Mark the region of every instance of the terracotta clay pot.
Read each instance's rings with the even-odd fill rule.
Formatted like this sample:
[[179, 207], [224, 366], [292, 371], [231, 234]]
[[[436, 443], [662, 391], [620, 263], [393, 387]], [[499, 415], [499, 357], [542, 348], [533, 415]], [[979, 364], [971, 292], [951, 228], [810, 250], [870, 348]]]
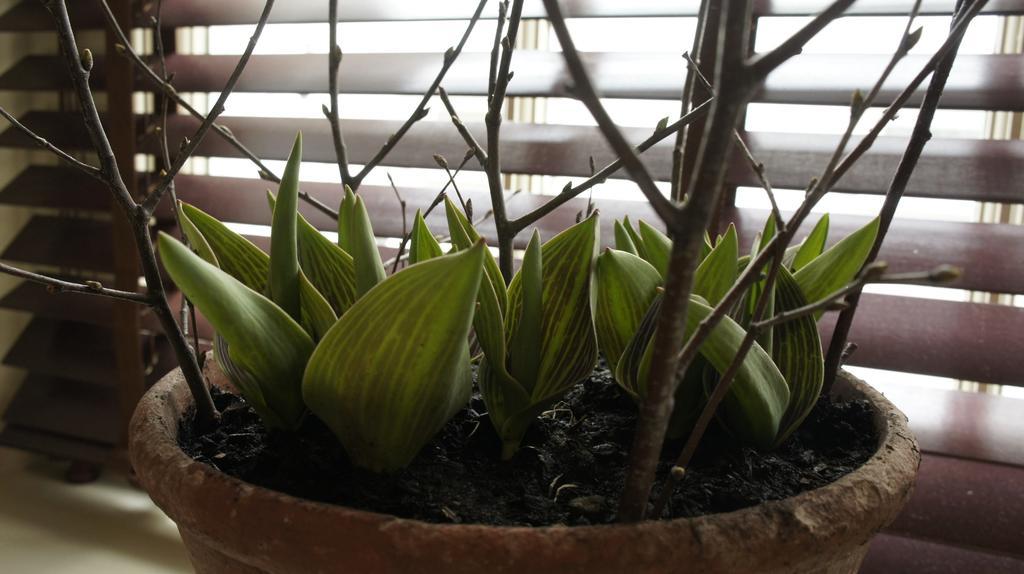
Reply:
[[203, 574], [348, 572], [355, 573], [425, 572], [489, 574], [508, 573], [647, 573], [662, 572], [855, 573], [874, 534], [892, 522], [910, 495], [920, 459], [918, 445], [906, 426], [905, 416], [875, 390], [844, 373], [840, 393], [850, 398], [867, 398], [877, 411], [874, 421], [880, 437], [878, 452], [859, 469], [829, 485], [788, 499], [723, 514], [629, 525], [539, 528], [433, 524], [304, 500], [241, 482], [185, 455], [177, 444], [180, 420], [192, 402], [180, 372], [174, 370], [150, 390], [138, 406], [131, 424], [130, 455], [139, 480], [159, 507], [176, 522], [196, 571]]

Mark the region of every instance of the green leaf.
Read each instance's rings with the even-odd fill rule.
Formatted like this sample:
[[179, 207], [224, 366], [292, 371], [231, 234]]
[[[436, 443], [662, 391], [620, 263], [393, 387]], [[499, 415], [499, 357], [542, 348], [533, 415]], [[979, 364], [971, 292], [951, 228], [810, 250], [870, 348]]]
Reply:
[[269, 282], [271, 299], [294, 319], [300, 320], [299, 267], [297, 240], [297, 208], [299, 181], [299, 171], [302, 153], [302, 136], [300, 131], [297, 135], [283, 174], [272, 219]]
[[300, 271], [299, 280], [299, 293], [300, 297], [301, 323], [304, 329], [312, 338], [315, 342], [321, 340], [337, 320], [337, 316], [329, 303], [310, 281], [302, 271]]
[[618, 361], [616, 368], [613, 372], [616, 382], [638, 403], [646, 393], [647, 379], [647, 373], [652, 354], [651, 342], [656, 331], [657, 321], [663, 298], [663, 294], [659, 288], [644, 314], [634, 334], [628, 341]]
[[256, 292], [262, 293], [266, 291], [269, 272], [269, 257], [262, 250], [240, 235], [229, 229], [223, 224], [199, 209], [187, 203], [181, 203], [182, 212], [202, 235], [216, 258], [216, 262], [222, 270]]
[[[734, 381], [719, 410], [719, 417], [725, 426], [743, 442], [765, 450], [772, 445], [789, 402], [789, 391], [786, 381], [767, 353], [755, 343], [740, 365]], [[642, 398], [646, 392], [647, 372], [661, 297], [655, 299], [634, 337], [627, 346], [615, 373], [617, 381], [636, 398]], [[699, 349], [700, 355], [719, 373], [724, 372], [735, 356], [746, 334], [745, 330], [727, 315], [722, 319]], [[700, 324], [714, 309], [699, 296], [690, 296], [685, 327], [685, 338], [689, 338]], [[689, 370], [682, 384], [707, 384], [703, 377], [689, 376]], [[677, 396], [698, 396], [696, 390], [690, 387], [677, 389]], [[692, 404], [680, 408], [693, 409]]]
[[645, 247], [646, 256], [643, 258], [656, 268], [663, 278], [666, 277], [672, 244], [671, 240], [665, 235], [655, 228], [640, 219], [639, 224], [639, 231]]
[[511, 374], [518, 380], [530, 385], [536, 381], [540, 362], [543, 312], [542, 307], [542, 268], [543, 264], [540, 235], [536, 228], [525, 251], [520, 273], [520, 280], [522, 299], [521, 311], [517, 330], [514, 334], [510, 343], [510, 355], [512, 357]]
[[[460, 250], [470, 248], [482, 238], [462, 211], [446, 195], [445, 200], [445, 209], [452, 243]], [[485, 256], [484, 270], [493, 288], [502, 315], [506, 312], [508, 303], [505, 281], [499, 267], [489, 250]]]
[[728, 230], [698, 267], [696, 271], [692, 292], [704, 298], [713, 305], [717, 305], [737, 280], [738, 274], [738, 236], [734, 225], [730, 224]]
[[[843, 239], [795, 273], [794, 278], [806, 300], [813, 303], [822, 299], [844, 286], [855, 278], [869, 255], [879, 227], [879, 220], [876, 216], [870, 223]], [[818, 312], [816, 318], [820, 317], [822, 313]]]
[[795, 272], [800, 270], [813, 260], [823, 253], [829, 230], [829, 216], [826, 212], [819, 220], [808, 236], [802, 243], [796, 253], [790, 268]]
[[626, 233], [633, 242], [633, 244], [636, 248], [636, 254], [640, 256], [644, 261], [648, 261], [647, 256], [647, 246], [644, 242], [643, 238], [636, 231], [633, 227], [633, 223], [629, 219], [628, 215], [622, 218], [622, 228], [626, 230]]
[[[529, 406], [518, 412], [502, 410], [499, 405], [511, 404], [511, 401], [489, 398], [485, 387], [481, 386], [491, 419], [503, 440], [505, 456], [514, 452], [538, 412], [563, 395], [568, 389], [591, 373], [597, 360], [597, 345], [593, 322], [591, 279], [598, 240], [598, 220], [595, 214], [551, 239], [541, 247], [541, 309], [540, 361], [535, 381], [519, 380], [522, 392], [529, 396]], [[510, 341], [516, 341], [519, 330], [525, 328], [521, 319], [524, 305], [524, 271], [520, 269], [509, 286], [505, 331]], [[493, 359], [481, 367], [494, 372]], [[508, 360], [514, 366], [518, 357], [510, 356]]]
[[417, 210], [412, 227], [409, 256], [409, 263], [413, 264], [435, 258], [442, 255], [442, 248], [427, 226], [420, 210]]
[[[474, 331], [482, 351], [489, 360], [490, 367], [494, 372], [491, 378], [499, 392], [501, 387], [514, 387], [525, 393], [508, 370], [507, 365], [505, 321], [505, 312], [507, 301], [507, 292], [503, 277], [492, 255], [487, 251], [484, 256], [484, 279], [478, 292], [478, 304], [474, 319]], [[446, 214], [454, 250], [463, 250], [482, 240], [468, 220], [450, 199], [445, 197]]]
[[368, 214], [361, 197], [356, 196], [352, 216], [351, 236], [352, 252], [355, 269], [355, 280], [357, 297], [361, 297], [385, 278], [385, 272]]
[[637, 255], [637, 248], [622, 223], [617, 219], [614, 223], [614, 235], [616, 248], [617, 250]]
[[250, 375], [235, 381], [245, 398], [254, 397], [253, 406], [269, 427], [295, 429], [305, 411], [300, 390], [300, 383], [308, 360], [313, 350], [313, 342], [302, 327], [271, 301], [213, 265], [204, 261], [179, 242], [161, 232], [158, 241], [161, 259], [169, 275], [210, 322], [229, 346], [230, 362]]
[[344, 185], [344, 195], [339, 207], [338, 230], [338, 246], [350, 254], [353, 250], [352, 233], [356, 196], [348, 185]]
[[179, 200], [175, 206], [182, 229], [193, 251], [205, 261], [219, 267], [216, 256], [209, 244], [203, 235], [195, 225], [182, 210], [182, 205]]
[[597, 258], [595, 280], [596, 297], [595, 322], [599, 349], [604, 353], [610, 369], [614, 374], [619, 360], [641, 323], [657, 294], [662, 278], [654, 267], [639, 257], [627, 252], [607, 249]]
[[[309, 281], [330, 305], [335, 315], [340, 317], [356, 300], [354, 262], [350, 255], [328, 239], [307, 221], [302, 215], [298, 213], [298, 256], [301, 269]], [[274, 196], [268, 191], [267, 195], [270, 208], [273, 212], [276, 202]], [[303, 313], [307, 314], [311, 311], [304, 308]]]
[[457, 254], [438, 257], [403, 269], [367, 292], [330, 330], [311, 356], [302, 385], [303, 395], [311, 410], [329, 426], [342, 444], [354, 464], [372, 471], [393, 471], [408, 465], [420, 450], [469, 399], [472, 384], [467, 341], [478, 287], [481, 283], [485, 246], [481, 244]]
[[[786, 380], [790, 393], [790, 398], [775, 441], [777, 447], [800, 425], [816, 404], [822, 388], [824, 376], [824, 361], [819, 333], [814, 317], [806, 316], [777, 325], [773, 328], [775, 344], [771, 352], [773, 360]], [[779, 271], [775, 293], [777, 312], [784, 312], [799, 308], [808, 304], [794, 278], [786, 268], [782, 267]]]
[[[760, 345], [754, 343], [738, 370], [730, 389], [718, 411], [719, 418], [726, 427], [743, 442], [763, 450], [772, 447], [789, 401], [789, 390], [786, 381], [773, 361]], [[735, 356], [747, 332], [728, 316], [721, 320], [705, 343], [701, 345], [700, 353], [720, 375], [725, 371]], [[687, 319], [686, 334], [688, 338], [702, 320], [712, 312], [712, 307], [691, 299]]]

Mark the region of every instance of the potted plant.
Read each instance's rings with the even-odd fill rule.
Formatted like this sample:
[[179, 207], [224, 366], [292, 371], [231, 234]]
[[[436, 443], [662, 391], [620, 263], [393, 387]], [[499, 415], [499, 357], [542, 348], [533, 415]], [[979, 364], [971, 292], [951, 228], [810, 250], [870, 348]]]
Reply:
[[[900, 412], [864, 383], [827, 367], [815, 320], [825, 311], [848, 308], [866, 282], [894, 280], [874, 258], [902, 191], [898, 173], [880, 217], [826, 250], [827, 216], [800, 242], [795, 241], [800, 224], [931, 72], [935, 71], [902, 170], [912, 170], [960, 37], [984, 2], [968, 3], [954, 20], [948, 39], [861, 142], [847, 150], [851, 133], [887, 78], [891, 65], [870, 92], [852, 97], [850, 127], [796, 213], [785, 219], [776, 207], [752, 246], [741, 246], [733, 227], [713, 239], [707, 230], [721, 191], [726, 160], [737, 141], [775, 204], [768, 178], [735, 131], [739, 110], [768, 75], [853, 2], [836, 1], [778, 49], [748, 60], [749, 2], [726, 2], [719, 29], [698, 36], [716, 51], [715, 84], [702, 79], [696, 63], [683, 101], [696, 104], [634, 149], [606, 115], [572, 43], [556, 0], [544, 0], [571, 74], [574, 94], [588, 106], [619, 159], [534, 211], [511, 220], [505, 211], [498, 147], [501, 113], [523, 1], [500, 4], [500, 22], [509, 30], [494, 52], [486, 148], [474, 140], [441, 90], [440, 97], [489, 179], [498, 255], [496, 260], [472, 222], [471, 206], [441, 193], [427, 211], [444, 205], [449, 238], [439, 242], [418, 211], [389, 276], [357, 187], [373, 164], [352, 175], [344, 159], [335, 98], [326, 113], [334, 129], [345, 195], [337, 211], [338, 242], [327, 239], [299, 215], [299, 173], [303, 139], [297, 137], [286, 167], [267, 203], [273, 221], [269, 256], [196, 206], [174, 202], [183, 241], [161, 234], [155, 253], [146, 223], [178, 170], [214, 122], [267, 21], [274, 0], [267, 1], [255, 34], [212, 114], [173, 162], [157, 192], [139, 202], [128, 196], [103, 136], [87, 84], [92, 55], [77, 50], [63, 1], [48, 2], [102, 162], [100, 169], [63, 155], [63, 159], [107, 183], [134, 225], [148, 285], [144, 295], [108, 289], [97, 283], [73, 284], [4, 266], [3, 270], [62, 289], [147, 303], [160, 315], [182, 365], [147, 392], [131, 424], [131, 457], [140, 482], [178, 526], [198, 572], [426, 571], [569, 572], [673, 571], [854, 572], [873, 534], [893, 520], [911, 491], [920, 454]], [[644, 193], [660, 222], [614, 222], [614, 249], [600, 249], [599, 213], [587, 209], [574, 225], [545, 241], [535, 229], [516, 272], [512, 241], [540, 218], [623, 166]], [[708, 121], [690, 174], [676, 178], [672, 196], [661, 195], [637, 154], [702, 117]], [[156, 254], [171, 278], [217, 330], [212, 357], [201, 365], [166, 305]], [[841, 456], [813, 460], [819, 470], [786, 478], [772, 471], [807, 455], [803, 443], [823, 438]], [[405, 126], [419, 120], [470, 31], [447, 53], [437, 79]], [[743, 465], [761, 494], [718, 488]], [[169, 98], [174, 90], [124, 43], [122, 52], [151, 74]], [[909, 23], [892, 61], [901, 59], [919, 38]], [[956, 272], [942, 267], [913, 277], [942, 282]], [[340, 52], [331, 56], [332, 96]], [[330, 1], [332, 38], [338, 2]], [[487, 2], [479, 2], [470, 30]]]

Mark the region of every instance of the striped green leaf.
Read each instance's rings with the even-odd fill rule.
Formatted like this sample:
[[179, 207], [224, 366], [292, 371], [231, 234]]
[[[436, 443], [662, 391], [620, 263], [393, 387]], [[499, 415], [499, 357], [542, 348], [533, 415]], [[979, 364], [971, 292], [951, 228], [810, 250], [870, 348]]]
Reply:
[[296, 428], [305, 410], [302, 399], [300, 386], [307, 361], [313, 351], [313, 341], [301, 326], [270, 300], [220, 269], [204, 260], [168, 235], [161, 233], [158, 240], [161, 259], [170, 276], [209, 321], [227, 344], [229, 361], [248, 376], [234, 381], [247, 399], [253, 397], [251, 403], [268, 427], [290, 429]]
[[735, 227], [731, 223], [726, 233], [722, 236], [714, 247], [698, 267], [695, 273], [693, 293], [702, 297], [714, 305], [718, 303], [735, 283], [738, 276], [738, 239]]
[[[505, 330], [507, 302], [507, 291], [503, 277], [492, 255], [487, 251], [484, 256], [484, 279], [478, 293], [478, 304], [474, 319], [474, 331], [478, 342], [485, 355], [490, 359], [491, 369], [495, 371], [493, 379], [502, 385], [519, 386], [519, 382], [514, 379], [507, 367], [507, 339]], [[467, 249], [482, 240], [467, 218], [447, 196], [445, 202], [446, 213], [453, 249], [457, 251]]]
[[627, 214], [622, 221], [622, 225], [626, 233], [630, 238], [636, 249], [636, 254], [642, 258], [648, 261], [648, 255], [645, 243], [640, 235], [634, 227]]
[[657, 324], [657, 318], [661, 308], [663, 293], [660, 287], [642, 317], [634, 334], [628, 341], [620, 356], [613, 374], [616, 381], [635, 401], [639, 402], [646, 393], [647, 374], [652, 354], [651, 342], [654, 336]]
[[824, 214], [819, 220], [806, 239], [800, 245], [795, 255], [790, 267], [794, 272], [798, 271], [816, 258], [821, 255], [824, 250], [828, 235], [829, 229], [829, 214]]
[[597, 258], [595, 278], [596, 301], [595, 322], [598, 344], [608, 363], [610, 370], [614, 373], [620, 358], [635, 333], [656, 296], [662, 278], [654, 267], [636, 255], [623, 251], [607, 249]]
[[[543, 320], [542, 297], [542, 276], [543, 260], [539, 230], [535, 229], [525, 252], [520, 272], [521, 310], [518, 328], [512, 336], [509, 346], [510, 355], [514, 358], [510, 366], [511, 375], [526, 385], [536, 384], [541, 357], [542, 325]], [[532, 390], [531, 386], [525, 386], [526, 391]]]
[[[841, 240], [819, 256], [794, 273], [794, 278], [805, 298], [809, 302], [819, 301], [847, 284], [854, 279], [866, 260], [870, 252], [879, 228], [879, 219], [876, 217], [865, 226]], [[820, 311], [815, 317], [822, 316]]]
[[614, 223], [614, 233], [615, 245], [617, 250], [637, 255], [637, 248], [630, 235], [626, 230], [622, 222], [617, 219]]
[[420, 210], [417, 210], [412, 228], [409, 252], [409, 263], [413, 264], [435, 258], [442, 255], [442, 248], [427, 226]]
[[179, 201], [175, 204], [175, 208], [178, 212], [178, 218], [184, 234], [193, 251], [205, 261], [214, 265], [219, 266], [216, 256], [211, 247], [202, 233], [183, 211], [181, 202]]
[[[541, 324], [539, 345], [540, 357], [536, 378], [531, 381], [519, 380], [522, 390], [529, 395], [529, 408], [521, 413], [498, 412], [485, 396], [491, 418], [504, 443], [504, 452], [507, 457], [518, 447], [523, 435], [538, 411], [553, 403], [570, 388], [591, 373], [597, 361], [597, 344], [593, 321], [591, 279], [598, 241], [598, 220], [596, 213], [546, 242], [541, 248]], [[515, 341], [520, 329], [524, 328], [523, 313], [526, 303], [524, 271], [520, 270], [513, 279], [508, 289], [508, 311], [505, 318], [505, 331], [510, 341]], [[507, 360], [514, 366], [520, 358], [511, 354]], [[487, 361], [488, 368], [493, 370], [493, 361]]]
[[355, 281], [357, 297], [361, 297], [385, 278], [385, 272], [371, 224], [365, 205], [361, 197], [357, 195], [353, 207], [350, 239], [352, 247], [351, 253], [354, 261]]
[[[468, 249], [477, 243], [482, 238], [459, 207], [446, 196], [445, 201], [445, 209], [452, 243], [458, 249]], [[508, 302], [504, 279], [499, 267], [492, 254], [488, 251], [485, 256], [484, 271], [494, 290], [499, 308], [503, 315], [506, 311]]]
[[671, 240], [664, 234], [642, 220], [639, 221], [639, 233], [643, 241], [645, 248], [646, 256], [644, 257], [651, 265], [655, 267], [663, 278], [666, 277], [672, 244]]
[[477, 289], [481, 282], [485, 247], [482, 243], [456, 254], [439, 257], [410, 266], [381, 282], [353, 305], [320, 342], [309, 361], [301, 387], [308, 407], [331, 428], [355, 464], [372, 471], [394, 471], [407, 465], [439, 429], [468, 401], [472, 385], [467, 339], [471, 325]]
[[[824, 361], [819, 333], [814, 317], [806, 316], [777, 325], [773, 328], [775, 344], [771, 352], [773, 359], [786, 381], [790, 392], [790, 398], [775, 441], [776, 446], [780, 444], [800, 425], [816, 404], [821, 391], [824, 377]], [[777, 312], [784, 312], [799, 308], [808, 303], [790, 272], [783, 266], [779, 271], [775, 295]]]
[[253, 290], [263, 294], [266, 290], [269, 271], [269, 256], [249, 241], [206, 213], [187, 203], [180, 203], [182, 212], [190, 222], [202, 235], [215, 257], [218, 265], [225, 272]]
[[348, 253], [352, 253], [353, 247], [351, 236], [352, 236], [352, 225], [354, 214], [356, 196], [348, 185], [345, 185], [343, 198], [339, 206], [338, 229], [338, 246]]
[[337, 316], [328, 301], [316, 288], [300, 269], [299, 280], [300, 312], [300, 322], [305, 331], [313, 338], [314, 342], [320, 341], [337, 320]]
[[[298, 214], [297, 242], [299, 263], [303, 274], [328, 303], [336, 316], [341, 316], [356, 300], [354, 262], [350, 255], [328, 239], [302, 216]], [[275, 209], [276, 199], [268, 190], [267, 196], [271, 211]]]
[[299, 131], [289, 156], [279, 189], [275, 208], [273, 210], [271, 233], [269, 284], [270, 298], [294, 319], [300, 320], [299, 267], [297, 240], [297, 209], [300, 167], [302, 152], [302, 135]]
[[[789, 401], [789, 391], [786, 381], [767, 353], [756, 342], [742, 362], [731, 387], [719, 410], [719, 418], [730, 431], [745, 443], [765, 450], [772, 445]], [[617, 382], [636, 398], [642, 398], [646, 392], [647, 372], [661, 297], [655, 300], [621, 358], [615, 374]], [[724, 317], [699, 349], [700, 354], [717, 373], [724, 372], [735, 356], [746, 333], [742, 327], [729, 317]], [[705, 393], [717, 378], [693, 376], [688, 372], [676, 394], [686, 401], [678, 408], [689, 411], [695, 408], [694, 403], [701, 394], [700, 390], [687, 385], [705, 385]], [[714, 309], [699, 296], [691, 296], [685, 326], [685, 337], [689, 338], [700, 324]]]
[[[789, 401], [789, 390], [785, 379], [771, 358], [760, 345], [755, 342], [738, 369], [735, 379], [718, 412], [719, 418], [727, 429], [743, 442], [760, 449], [769, 449], [773, 444]], [[747, 332], [729, 317], [724, 317], [700, 349], [701, 354], [719, 374], [724, 373], [735, 356]], [[712, 307], [699, 301], [691, 300], [687, 317], [686, 336], [690, 336], [702, 320], [712, 312]]]

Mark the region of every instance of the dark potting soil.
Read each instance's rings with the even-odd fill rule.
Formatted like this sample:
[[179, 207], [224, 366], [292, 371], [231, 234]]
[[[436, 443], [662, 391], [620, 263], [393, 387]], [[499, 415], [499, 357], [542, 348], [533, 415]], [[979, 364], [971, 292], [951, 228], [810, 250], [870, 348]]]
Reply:
[[[186, 421], [179, 440], [185, 453], [247, 482], [308, 499], [428, 521], [506, 525], [594, 524], [614, 521], [615, 503], [621, 491], [636, 417], [636, 406], [617, 387], [606, 369], [599, 369], [536, 422], [527, 435], [522, 450], [510, 461], [499, 461], [500, 444], [478, 395], [426, 446], [409, 468], [386, 477], [353, 468], [335, 437], [321, 421], [310, 415], [296, 434], [268, 433], [253, 410], [239, 396], [217, 391], [214, 399], [223, 416], [220, 427], [204, 435], [195, 435]], [[677, 517], [730, 511], [793, 495], [827, 484], [857, 468], [875, 453], [877, 442], [870, 405], [865, 401], [834, 403], [822, 400], [795, 434], [775, 452], [761, 453], [735, 445], [724, 432], [713, 427], [706, 436], [686, 476], [671, 500], [670, 513]], [[682, 445], [668, 444], [659, 476], [664, 476]]]

